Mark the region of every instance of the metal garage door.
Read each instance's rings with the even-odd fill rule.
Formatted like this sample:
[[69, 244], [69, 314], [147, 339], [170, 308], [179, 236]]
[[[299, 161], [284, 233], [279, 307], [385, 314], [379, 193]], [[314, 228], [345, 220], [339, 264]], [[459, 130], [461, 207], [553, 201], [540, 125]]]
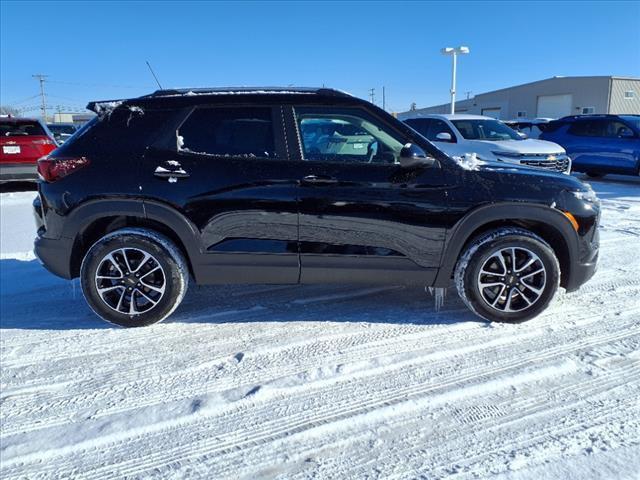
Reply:
[[500, 119], [501, 109], [502, 108], [484, 108], [481, 110], [482, 114], [482, 115], [490, 117], [497, 119]]
[[539, 96], [537, 100], [537, 118], [558, 118], [572, 114], [572, 94], [565, 94], [563, 95], [557, 95]]

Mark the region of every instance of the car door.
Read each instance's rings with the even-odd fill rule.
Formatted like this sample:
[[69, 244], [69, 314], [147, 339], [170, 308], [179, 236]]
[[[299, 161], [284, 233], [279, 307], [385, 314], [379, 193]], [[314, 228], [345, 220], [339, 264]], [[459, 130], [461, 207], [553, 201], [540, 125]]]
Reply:
[[291, 161], [287, 155], [281, 119], [281, 106], [202, 106], [188, 110], [178, 124], [167, 126], [169, 143], [158, 142], [148, 150], [143, 161], [143, 191], [147, 213], [159, 203], [179, 211], [187, 219], [198, 238], [198, 253], [192, 261], [200, 283], [297, 283], [299, 278], [297, 203], [296, 195], [299, 162]]
[[637, 152], [638, 138], [630, 127], [619, 120], [613, 119], [607, 119], [604, 131], [604, 137], [601, 141], [602, 158], [606, 160], [602, 166], [612, 173], [635, 174], [637, 170], [637, 163], [636, 156]]
[[385, 121], [361, 107], [297, 106], [291, 112], [295, 132], [287, 138], [300, 138], [299, 144], [292, 145], [291, 151], [298, 151], [302, 159], [299, 192], [299, 229], [301, 272], [301, 283], [339, 282], [404, 283], [430, 284], [439, 266], [445, 234], [444, 219], [446, 214], [445, 189], [442, 171], [437, 163], [433, 168], [402, 168], [398, 162], [400, 149], [408, 140]]
[[633, 148], [633, 139], [622, 137], [619, 132], [625, 129], [629, 129], [624, 123], [613, 119], [601, 118], [597, 119], [578, 119], [568, 129], [567, 151], [572, 160], [575, 167], [579, 167], [581, 170], [608, 173], [634, 173], [636, 163]]

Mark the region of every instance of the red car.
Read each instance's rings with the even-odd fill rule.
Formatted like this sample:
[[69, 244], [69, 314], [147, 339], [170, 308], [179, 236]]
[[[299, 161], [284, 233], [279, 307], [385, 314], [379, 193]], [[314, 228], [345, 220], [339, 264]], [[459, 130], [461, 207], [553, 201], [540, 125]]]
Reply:
[[19, 181], [32, 181], [37, 180], [37, 160], [57, 148], [57, 144], [52, 134], [43, 123], [36, 119], [9, 117], [0, 117], [0, 182]]

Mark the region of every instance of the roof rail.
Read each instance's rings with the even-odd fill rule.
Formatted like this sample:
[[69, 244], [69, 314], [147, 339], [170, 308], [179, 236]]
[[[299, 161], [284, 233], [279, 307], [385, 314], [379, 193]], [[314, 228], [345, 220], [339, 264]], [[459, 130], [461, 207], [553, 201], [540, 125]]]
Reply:
[[342, 97], [346, 97], [351, 95], [338, 90], [327, 88], [295, 87], [212, 87], [210, 88], [187, 88], [165, 89], [157, 90], [151, 94], [145, 95], [139, 98], [150, 98], [176, 96], [215, 95], [254, 94], [311, 94], [323, 96]]

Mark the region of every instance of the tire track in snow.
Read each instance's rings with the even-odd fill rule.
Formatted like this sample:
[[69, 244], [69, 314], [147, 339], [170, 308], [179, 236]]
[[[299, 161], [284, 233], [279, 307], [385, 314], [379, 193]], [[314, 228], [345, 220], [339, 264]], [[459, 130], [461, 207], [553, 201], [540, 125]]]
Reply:
[[[299, 422], [306, 426], [315, 422], [326, 423], [329, 416], [334, 422], [336, 417], [346, 418], [363, 410], [368, 410], [392, 403], [405, 400], [407, 396], [425, 394], [439, 388], [451, 387], [458, 383], [472, 381], [479, 375], [475, 373], [462, 376], [451, 380], [447, 383], [439, 383], [435, 385], [422, 385], [401, 389], [396, 388], [394, 383], [393, 388], [394, 395], [383, 400], [375, 398], [368, 402], [358, 402], [354, 407], [349, 401], [347, 409], [335, 410], [325, 415], [309, 419], [302, 409]], [[591, 337], [590, 341], [582, 340], [571, 345], [559, 347], [554, 350], [548, 351], [543, 354], [534, 354], [527, 358], [521, 359], [501, 368], [497, 372], [503, 372], [509, 369], [522, 368], [530, 364], [534, 359], [538, 362], [544, 359], [553, 358], [571, 351], [599, 343]], [[267, 440], [270, 432], [282, 430], [285, 435], [296, 424], [280, 425], [269, 421], [264, 424], [266, 430], [263, 434]], [[622, 338], [634, 334], [623, 333], [606, 337], [598, 337], [599, 342], [603, 343], [612, 341], [616, 337]], [[490, 368], [483, 374], [491, 376], [496, 374], [496, 368]], [[268, 404], [265, 419], [270, 417], [272, 407]], [[194, 445], [190, 444], [186, 448], [185, 454], [194, 450]], [[232, 440], [227, 447], [231, 449], [238, 447]], [[351, 387], [349, 385], [345, 393], [348, 398]], [[172, 451], [169, 455], [174, 458], [178, 452]], [[248, 407], [255, 409], [255, 404]], [[337, 391], [333, 391], [332, 395], [336, 395]], [[212, 447], [208, 444], [205, 449]], [[316, 393], [311, 393], [312, 398]], [[382, 378], [388, 378], [387, 374]], [[233, 418], [232, 423], [237, 422]], [[130, 447], [126, 449], [131, 452]]]

